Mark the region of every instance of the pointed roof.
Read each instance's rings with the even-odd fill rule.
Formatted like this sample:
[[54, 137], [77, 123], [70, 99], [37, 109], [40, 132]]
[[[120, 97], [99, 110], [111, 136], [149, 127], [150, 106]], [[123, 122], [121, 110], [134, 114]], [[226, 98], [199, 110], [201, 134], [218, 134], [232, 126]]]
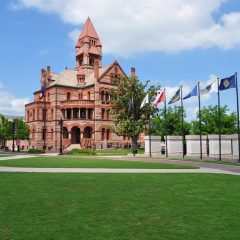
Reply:
[[79, 39], [81, 39], [87, 36], [87, 37], [91, 37], [96, 39], [100, 39], [99, 38], [95, 29], [92, 23], [90, 18], [88, 17], [83, 27], [83, 29], [80, 35]]

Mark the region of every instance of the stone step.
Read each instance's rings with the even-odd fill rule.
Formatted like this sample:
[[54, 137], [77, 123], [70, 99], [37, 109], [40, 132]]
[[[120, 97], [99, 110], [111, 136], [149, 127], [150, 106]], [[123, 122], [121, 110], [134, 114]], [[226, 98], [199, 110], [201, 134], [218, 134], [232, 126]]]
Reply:
[[65, 150], [66, 151], [71, 151], [73, 149], [81, 149], [81, 148], [80, 144], [72, 144], [68, 146]]

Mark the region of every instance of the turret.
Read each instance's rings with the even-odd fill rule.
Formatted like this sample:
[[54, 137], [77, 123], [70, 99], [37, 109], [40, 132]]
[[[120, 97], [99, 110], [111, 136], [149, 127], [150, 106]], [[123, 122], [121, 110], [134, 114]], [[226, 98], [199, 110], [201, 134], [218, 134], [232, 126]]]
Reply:
[[93, 72], [94, 70], [94, 61], [97, 59], [99, 62], [99, 66], [101, 66], [102, 54], [102, 45], [97, 33], [89, 17], [88, 18], [83, 27], [83, 29], [76, 44], [76, 68], [77, 70], [82, 69], [84, 75], [86, 76]]

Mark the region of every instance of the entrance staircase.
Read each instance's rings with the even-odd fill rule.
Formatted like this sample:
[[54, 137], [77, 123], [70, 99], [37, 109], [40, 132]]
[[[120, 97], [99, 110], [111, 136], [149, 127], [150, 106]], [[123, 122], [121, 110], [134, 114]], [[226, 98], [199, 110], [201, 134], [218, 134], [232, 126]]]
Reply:
[[81, 148], [80, 144], [72, 144], [68, 146], [65, 150], [66, 151], [71, 151], [73, 149], [81, 149]]

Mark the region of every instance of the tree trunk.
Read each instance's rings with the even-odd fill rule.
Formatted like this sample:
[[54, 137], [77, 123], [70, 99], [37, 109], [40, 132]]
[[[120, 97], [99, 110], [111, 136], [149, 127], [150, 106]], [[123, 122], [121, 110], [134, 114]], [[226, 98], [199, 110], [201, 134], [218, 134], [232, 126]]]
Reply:
[[137, 140], [137, 136], [133, 136], [132, 139], [132, 148], [135, 148], [135, 150], [138, 146]]

